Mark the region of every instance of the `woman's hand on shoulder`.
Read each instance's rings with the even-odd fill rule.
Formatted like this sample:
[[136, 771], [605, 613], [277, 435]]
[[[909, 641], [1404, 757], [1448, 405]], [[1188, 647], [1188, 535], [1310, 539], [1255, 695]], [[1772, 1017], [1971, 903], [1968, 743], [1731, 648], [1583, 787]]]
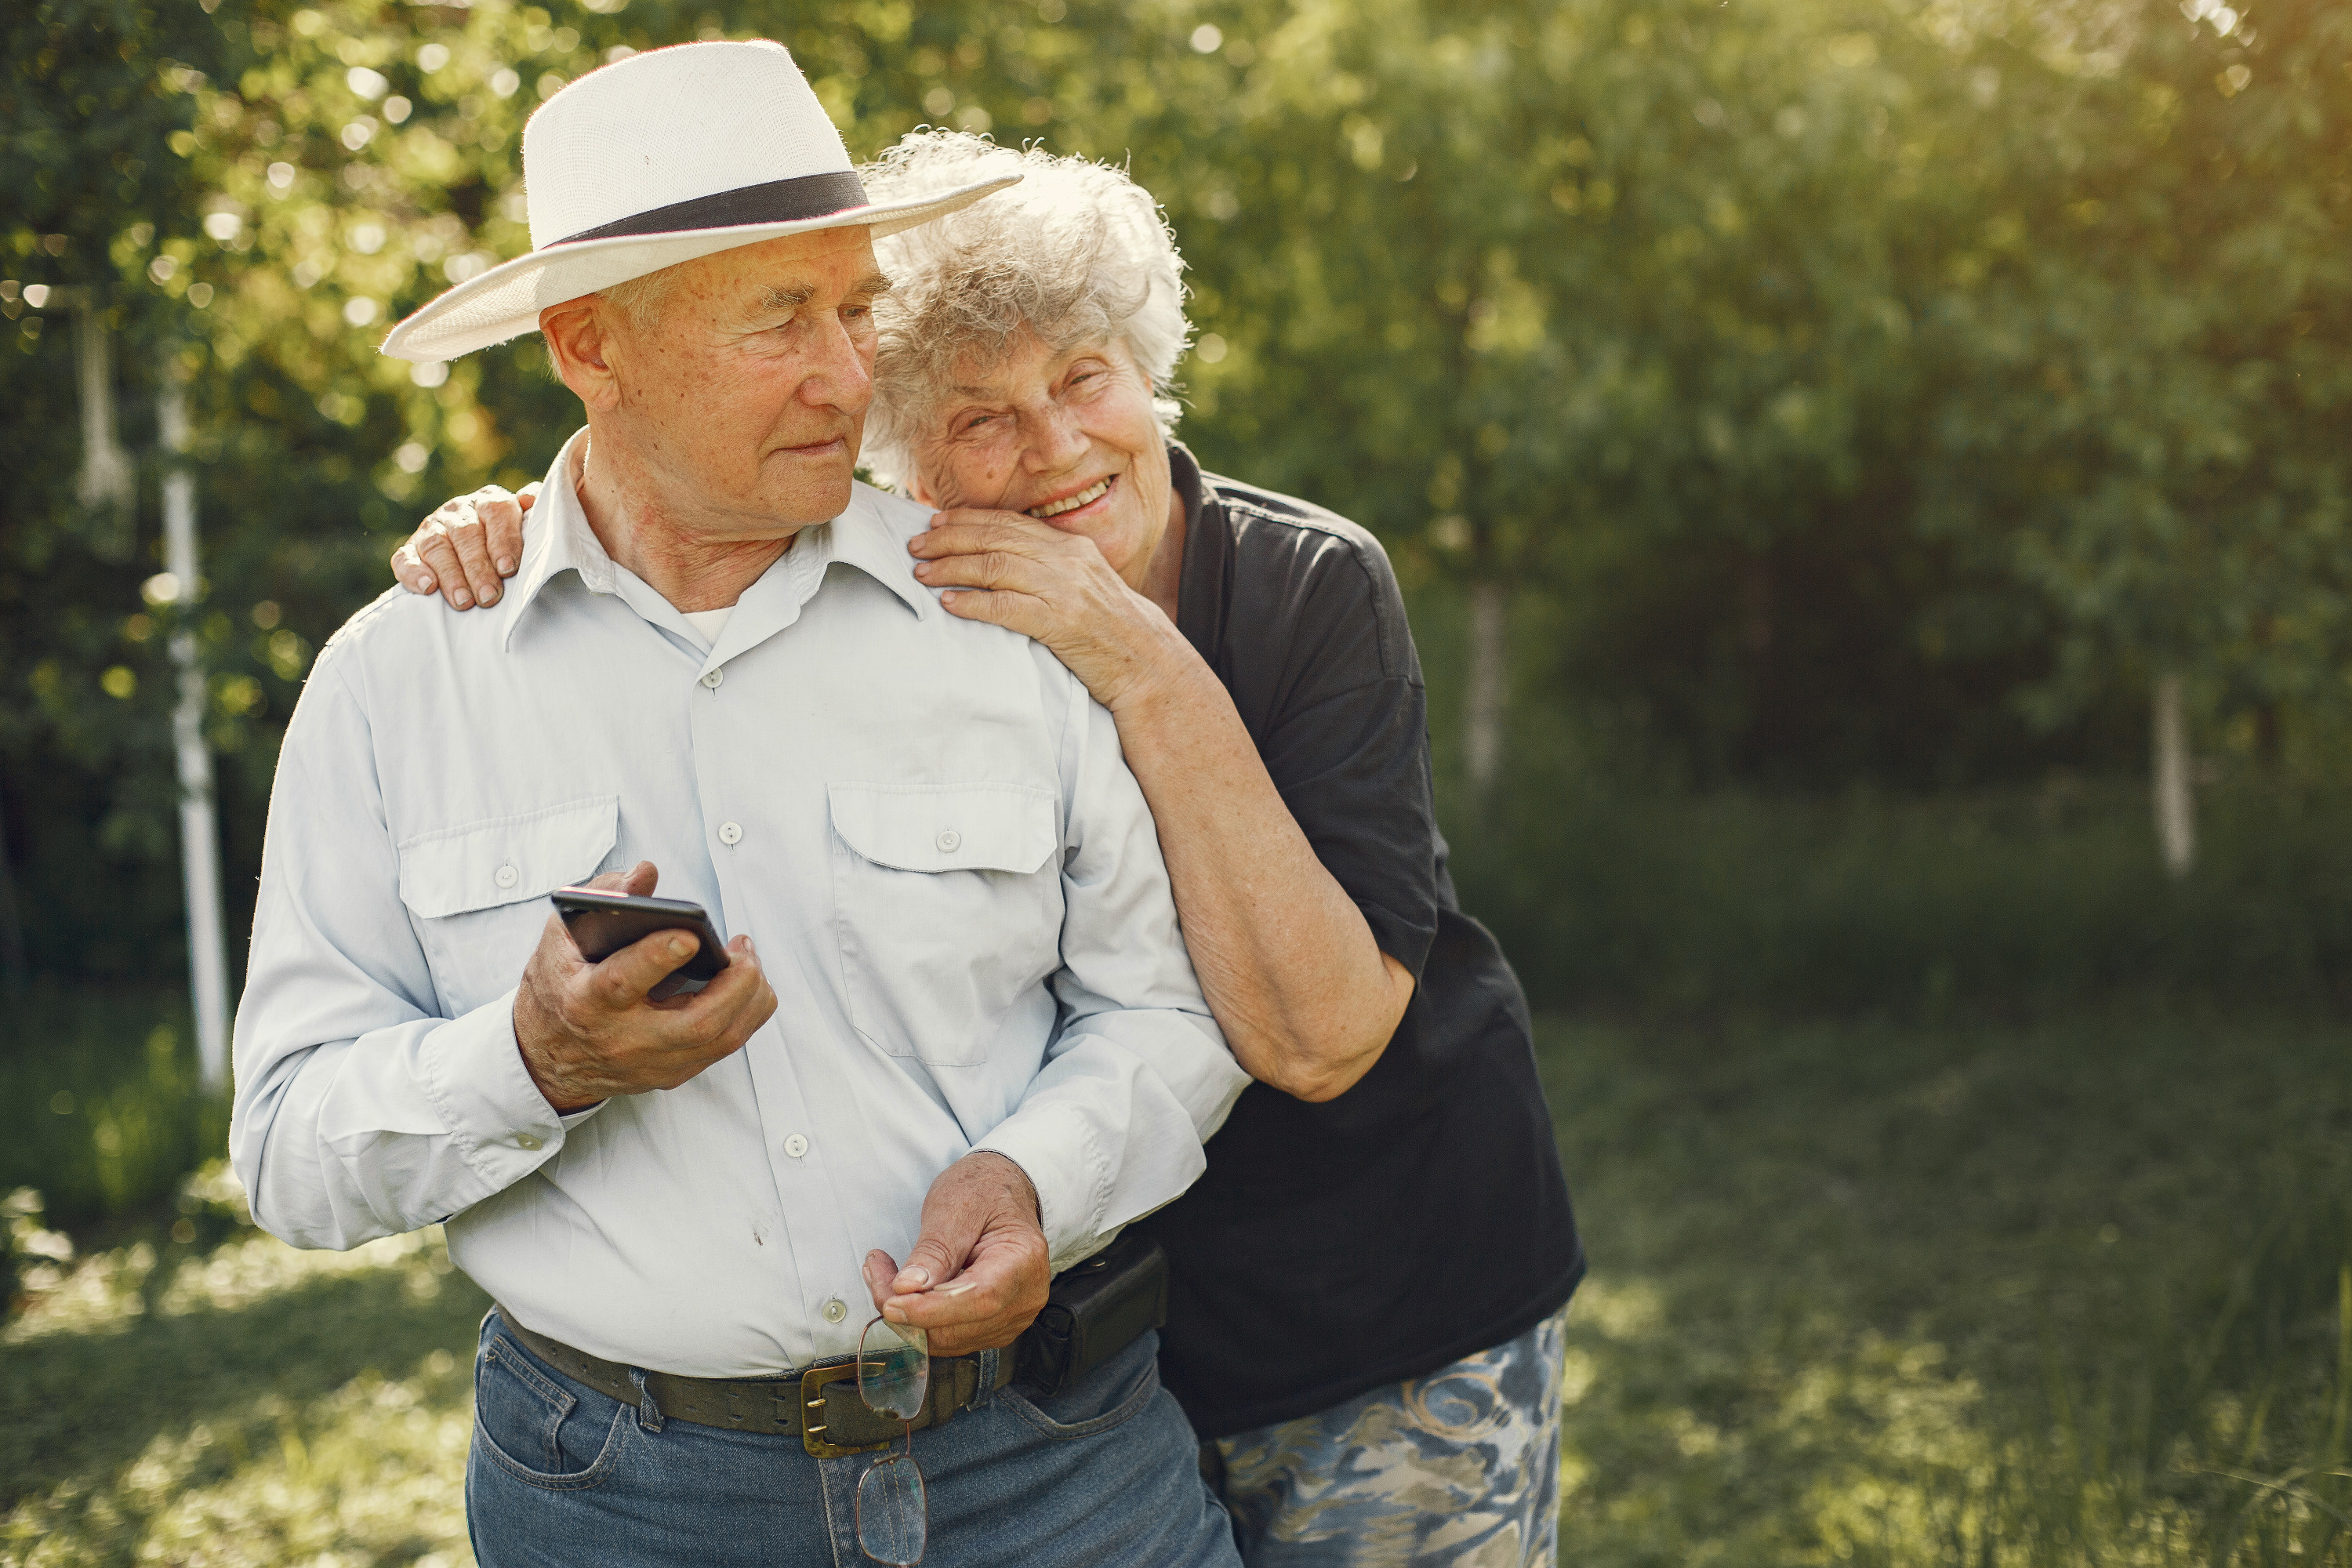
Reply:
[[1166, 614], [1112, 571], [1093, 541], [1016, 512], [959, 508], [935, 515], [930, 528], [908, 542], [919, 582], [943, 590], [942, 605], [956, 616], [1006, 626], [1045, 645], [1077, 677], [1097, 700], [1113, 710], [1148, 697], [1190, 649]]
[[496, 604], [502, 595], [504, 578], [513, 575], [520, 561], [524, 515], [536, 500], [541, 488], [536, 481], [516, 493], [493, 485], [441, 504], [393, 555], [391, 564], [398, 581], [412, 593], [427, 595], [438, 590], [451, 607], [460, 610]]

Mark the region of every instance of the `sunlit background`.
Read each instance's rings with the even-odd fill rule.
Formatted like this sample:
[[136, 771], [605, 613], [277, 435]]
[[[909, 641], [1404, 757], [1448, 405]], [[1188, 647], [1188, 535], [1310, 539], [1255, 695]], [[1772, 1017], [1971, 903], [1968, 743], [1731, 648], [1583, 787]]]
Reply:
[[1465, 903], [1501, 932], [1540, 1013], [1539, 1049], [1595, 1266], [1573, 1318], [1562, 1542], [1573, 1563], [2305, 1564], [2352, 1560], [2352, 8], [2315, 0], [947, 0], [765, 5], [21, 0], [0, 16], [0, 1563], [467, 1563], [461, 1490], [477, 1293], [429, 1233], [341, 1255], [297, 1254], [251, 1228], [225, 1169], [216, 1024], [237, 986], [277, 741], [320, 643], [389, 580], [388, 550], [443, 496], [537, 476], [577, 416], [534, 340], [423, 368], [373, 353], [390, 321], [527, 246], [518, 145], [530, 110], [600, 60], [695, 37], [785, 40], [861, 157], [925, 122], [1125, 162], [1164, 203], [1192, 268], [1182, 433], [1210, 468], [1319, 500], [1376, 529], [1405, 581], [1428, 675], [1441, 797]]

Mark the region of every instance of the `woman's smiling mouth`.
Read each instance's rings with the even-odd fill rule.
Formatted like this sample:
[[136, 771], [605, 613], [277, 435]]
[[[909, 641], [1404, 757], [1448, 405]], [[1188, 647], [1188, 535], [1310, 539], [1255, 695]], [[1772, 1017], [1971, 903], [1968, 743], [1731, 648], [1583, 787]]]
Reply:
[[1115, 477], [1107, 477], [1088, 488], [1073, 495], [1029, 510], [1027, 515], [1042, 520], [1048, 520], [1087, 505], [1105, 495], [1112, 486]]

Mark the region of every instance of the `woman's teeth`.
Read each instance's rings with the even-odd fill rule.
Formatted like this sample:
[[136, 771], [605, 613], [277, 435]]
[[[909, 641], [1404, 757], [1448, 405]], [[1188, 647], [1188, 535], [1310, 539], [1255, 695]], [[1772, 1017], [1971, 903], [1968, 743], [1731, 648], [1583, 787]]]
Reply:
[[1030, 510], [1027, 514], [1044, 521], [1087, 505], [1108, 492], [1112, 481], [1107, 477], [1084, 491], [1054, 502]]

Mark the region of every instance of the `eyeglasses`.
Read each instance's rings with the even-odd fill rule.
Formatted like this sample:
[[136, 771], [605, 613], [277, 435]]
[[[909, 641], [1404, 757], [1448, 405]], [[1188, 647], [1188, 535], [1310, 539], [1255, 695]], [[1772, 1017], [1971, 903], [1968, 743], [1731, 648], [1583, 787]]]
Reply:
[[864, 1329], [856, 1366], [858, 1394], [874, 1414], [896, 1416], [908, 1424], [908, 1453], [887, 1455], [871, 1464], [860, 1479], [855, 1501], [859, 1548], [869, 1558], [895, 1568], [911, 1568], [924, 1557], [928, 1535], [928, 1500], [923, 1478], [911, 1455], [911, 1420], [922, 1411], [929, 1393], [929, 1362], [927, 1336], [922, 1329], [877, 1317]]

